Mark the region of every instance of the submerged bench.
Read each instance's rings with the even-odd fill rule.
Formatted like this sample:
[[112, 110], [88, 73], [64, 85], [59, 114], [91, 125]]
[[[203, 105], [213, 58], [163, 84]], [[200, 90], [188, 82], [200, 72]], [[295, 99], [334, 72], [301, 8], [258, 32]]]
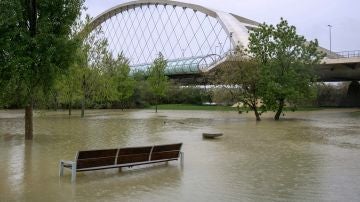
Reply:
[[182, 142], [177, 144], [157, 145], [153, 146], [135, 147], [130, 147], [114, 149], [95, 150], [79, 151], [77, 153], [74, 161], [68, 161], [60, 160], [60, 176], [63, 176], [64, 168], [71, 169], [72, 174], [71, 181], [75, 181], [77, 172], [98, 170], [115, 168], [130, 167], [141, 165], [172, 161], [180, 159], [181, 166], [183, 165], [184, 155], [181, 151]]

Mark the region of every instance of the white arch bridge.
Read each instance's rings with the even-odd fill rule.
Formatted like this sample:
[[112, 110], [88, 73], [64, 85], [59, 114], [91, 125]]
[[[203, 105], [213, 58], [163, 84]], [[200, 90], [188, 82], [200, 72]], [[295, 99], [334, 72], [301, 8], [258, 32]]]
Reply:
[[[101, 37], [106, 38], [108, 42], [108, 50], [115, 56], [122, 53], [130, 61], [130, 65], [133, 71], [143, 71], [148, 68], [157, 56], [160, 51], [167, 60], [166, 74], [171, 78], [194, 79], [200, 78], [203, 73], [225, 64], [231, 64], [231, 53], [236, 46], [248, 47], [249, 30], [256, 28], [260, 23], [237, 15], [207, 8], [202, 6], [178, 1], [162, 0], [137, 0], [118, 5], [102, 13], [93, 20], [87, 28], [88, 32], [86, 34], [90, 35], [97, 30], [101, 30]], [[355, 52], [355, 57], [341, 57], [345, 54], [336, 54], [320, 48], [329, 55], [324, 61], [325, 64], [318, 66], [317, 73], [321, 81], [349, 81], [360, 80], [360, 53]]]

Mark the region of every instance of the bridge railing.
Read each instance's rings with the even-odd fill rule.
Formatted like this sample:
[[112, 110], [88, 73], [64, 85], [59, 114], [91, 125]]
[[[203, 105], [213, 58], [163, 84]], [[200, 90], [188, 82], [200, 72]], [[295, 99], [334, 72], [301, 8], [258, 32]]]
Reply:
[[208, 69], [212, 67], [218, 63], [222, 60], [230, 56], [235, 54], [236, 52], [233, 50], [229, 50], [220, 55], [216, 55], [218, 56], [212, 63], [204, 65], [205, 64], [199, 65], [199, 68], [204, 72], [206, 72]]
[[352, 51], [347, 51], [337, 52], [335, 53], [338, 59], [339, 58], [347, 58], [360, 57], [360, 50], [354, 50]]

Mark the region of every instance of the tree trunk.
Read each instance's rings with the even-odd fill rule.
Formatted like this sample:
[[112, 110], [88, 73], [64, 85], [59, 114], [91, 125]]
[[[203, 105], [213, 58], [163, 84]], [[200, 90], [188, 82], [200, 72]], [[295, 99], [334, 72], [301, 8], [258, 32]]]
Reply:
[[81, 118], [85, 117], [84, 116], [85, 106], [85, 96], [82, 100], [81, 107]]
[[158, 110], [158, 98], [156, 97], [155, 110], [156, 114]]
[[[31, 38], [35, 38], [36, 37], [37, 25], [37, 13], [36, 0], [29, 0], [25, 3], [27, 3], [27, 11], [29, 22], [29, 30]], [[25, 108], [25, 139], [28, 140], [32, 140], [33, 138], [33, 102], [32, 98], [30, 102]], [[35, 64], [35, 59], [33, 58], [32, 64], [32, 68], [34, 68]], [[33, 96], [31, 92], [32, 92], [31, 90], [29, 96]]]
[[73, 115], [72, 114], [72, 102], [70, 100], [69, 107], [69, 116]]
[[33, 107], [32, 102], [26, 106], [25, 109], [25, 139], [28, 140], [32, 140], [33, 138]]
[[125, 105], [121, 100], [120, 104], [122, 112], [123, 110], [124, 112]]
[[86, 82], [85, 73], [83, 76], [82, 88], [83, 86], [83, 98], [81, 104], [81, 118], [85, 117], [84, 116], [85, 107], [86, 91]]
[[281, 113], [282, 113], [285, 102], [285, 99], [280, 99], [279, 102], [278, 110], [277, 111], [274, 118], [275, 120], [279, 120], [280, 118]]
[[30, 35], [32, 38], [36, 36], [37, 26], [37, 13], [36, 0], [27, 0], [28, 7], [27, 9], [29, 21], [29, 29]]
[[54, 109], [54, 111], [57, 111], [58, 106], [58, 102], [57, 98], [55, 98]]
[[256, 117], [256, 121], [261, 121], [260, 115], [257, 109], [257, 107], [255, 107], [253, 108], [254, 112], [254, 113]]

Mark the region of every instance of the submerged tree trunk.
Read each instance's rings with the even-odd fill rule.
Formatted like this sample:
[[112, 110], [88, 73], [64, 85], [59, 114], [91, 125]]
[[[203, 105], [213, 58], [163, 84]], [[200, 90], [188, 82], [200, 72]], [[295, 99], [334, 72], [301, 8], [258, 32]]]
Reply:
[[84, 116], [85, 106], [85, 98], [82, 99], [81, 108], [81, 118], [85, 117]]
[[158, 98], [156, 96], [156, 100], [155, 103], [156, 101], [155, 106], [155, 111], [157, 114], [158, 108]]
[[256, 121], [261, 121], [260, 114], [258, 111], [257, 107], [255, 107], [254, 108], [253, 107], [254, 113], [256, 117]]
[[126, 104], [122, 101], [120, 101], [120, 106], [122, 111], [124, 111], [125, 105]]
[[70, 100], [69, 107], [69, 116], [73, 115], [72, 114], [72, 102]]
[[[36, 37], [37, 25], [37, 13], [36, 0], [28, 0], [26, 1], [27, 5], [26, 12], [27, 12], [27, 16], [29, 24], [29, 30], [31, 38], [35, 38]], [[28, 140], [32, 140], [33, 138], [33, 101], [32, 97], [31, 97], [30, 101], [25, 108], [25, 139]], [[35, 60], [36, 59], [32, 58], [33, 60], [31, 65], [33, 69], [37, 69], [35, 67]], [[29, 95], [32, 96], [32, 87], [31, 89]], [[32, 57], [30, 53], [31, 58]]]
[[25, 109], [25, 139], [28, 140], [32, 140], [33, 138], [33, 106], [32, 102], [26, 106]]
[[275, 120], [279, 120], [280, 118], [281, 113], [282, 113], [285, 102], [285, 99], [280, 99], [279, 102], [278, 110], [277, 111], [274, 118]]

